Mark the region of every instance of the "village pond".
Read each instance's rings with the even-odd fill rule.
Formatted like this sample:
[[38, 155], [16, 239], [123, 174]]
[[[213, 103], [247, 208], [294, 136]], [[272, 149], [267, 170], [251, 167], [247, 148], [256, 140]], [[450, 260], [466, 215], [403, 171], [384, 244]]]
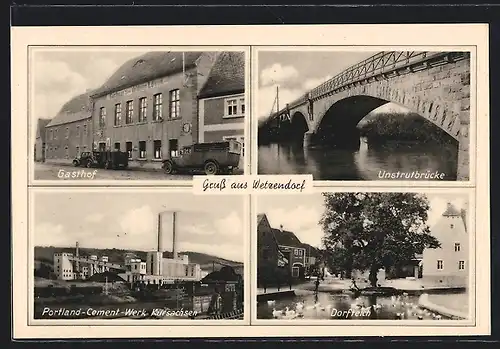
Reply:
[[259, 145], [258, 152], [258, 174], [312, 174], [315, 180], [382, 180], [387, 178], [380, 178], [386, 173], [408, 173], [416, 171], [443, 173], [441, 180], [457, 180], [457, 147], [429, 142], [424, 143], [410, 142], [403, 143], [389, 142], [383, 145], [371, 146], [365, 139], [361, 139], [359, 149], [318, 148], [306, 149], [300, 145], [281, 143], [273, 143], [265, 145]]
[[[339, 293], [319, 292], [317, 295], [313, 293], [306, 293], [287, 298], [268, 301], [259, 302], [257, 308], [257, 319], [301, 319], [340, 320], [344, 319], [361, 320], [379, 319], [394, 320], [429, 320], [450, 319], [444, 316], [425, 309], [419, 306], [419, 296], [406, 294], [395, 296], [361, 296], [355, 299], [351, 292]], [[464, 297], [465, 294], [442, 294], [440, 297]]]

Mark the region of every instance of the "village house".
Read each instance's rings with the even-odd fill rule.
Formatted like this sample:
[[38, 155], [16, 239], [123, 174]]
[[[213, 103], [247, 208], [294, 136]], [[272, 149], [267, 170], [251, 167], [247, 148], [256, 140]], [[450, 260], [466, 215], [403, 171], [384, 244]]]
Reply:
[[[209, 52], [170, 52], [150, 52], [126, 62], [98, 89], [91, 95], [94, 100], [93, 120], [94, 130], [93, 148], [99, 150], [119, 150], [129, 152], [129, 165], [150, 168], [161, 168], [161, 162], [169, 155], [175, 155], [183, 147], [199, 142], [198, 95], [205, 90], [207, 94], [212, 90], [217, 93], [217, 88], [206, 88], [207, 83], [213, 84], [218, 81], [213, 68], [217, 65], [217, 61], [229, 55], [241, 53]], [[226, 58], [221, 64], [225, 67]]]
[[228, 140], [236, 140], [242, 144], [242, 154], [238, 167], [243, 170], [244, 164], [244, 123], [246, 110], [245, 109], [245, 58], [243, 52], [225, 52], [220, 54], [210, 72], [208, 79], [199, 94], [199, 129], [198, 142], [214, 142]]
[[467, 286], [468, 278], [469, 234], [466, 217], [466, 210], [459, 210], [449, 202], [445, 211], [437, 222], [431, 229], [431, 234], [436, 237], [441, 244], [441, 247], [436, 249], [426, 249], [423, 251], [422, 264], [422, 276], [423, 280], [439, 285], [440, 284], [449, 286], [462, 287]]
[[46, 143], [46, 135], [45, 128], [49, 123], [52, 119], [44, 119], [42, 118], [37, 120], [37, 126], [35, 138], [34, 157], [35, 162], [44, 162], [46, 153], [45, 149]]
[[73, 159], [78, 156], [82, 152], [92, 150], [92, 102], [90, 98], [90, 91], [75, 97], [63, 105], [61, 109], [58, 113], [45, 127], [45, 161], [59, 163], [72, 163]]
[[[258, 220], [257, 230], [258, 234], [257, 242], [258, 254], [258, 266], [261, 267], [265, 265], [274, 266], [284, 266], [288, 267], [293, 278], [303, 278], [310, 266], [316, 262], [317, 252], [315, 248], [307, 244], [303, 244], [293, 232], [284, 230], [282, 224], [279, 229], [272, 228], [265, 214], [259, 214], [257, 218]], [[310, 252], [311, 248], [314, 252]], [[314, 257], [310, 256], [314, 253]]]

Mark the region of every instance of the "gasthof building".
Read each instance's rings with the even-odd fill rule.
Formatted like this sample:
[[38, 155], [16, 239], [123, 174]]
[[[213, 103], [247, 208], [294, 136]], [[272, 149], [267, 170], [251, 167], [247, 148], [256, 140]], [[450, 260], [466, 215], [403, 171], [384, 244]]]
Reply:
[[[102, 150], [119, 150], [128, 152], [130, 167], [161, 168], [162, 160], [179, 151], [182, 147], [203, 141], [210, 141], [204, 132], [200, 132], [200, 124], [206, 126], [206, 122], [200, 122], [200, 117], [204, 119], [204, 113], [199, 114], [199, 100], [200, 92], [205, 91], [205, 97], [210, 95], [207, 91], [215, 90], [213, 96], [227, 93], [214, 87], [226, 86], [235, 89], [224, 81], [233, 80], [234, 72], [242, 70], [241, 78], [244, 86], [244, 52], [150, 52], [126, 62], [99, 88], [92, 93], [93, 105], [92, 119], [93, 129], [93, 149]], [[243, 124], [244, 108], [241, 117], [233, 118]], [[214, 140], [223, 140], [225, 135], [221, 135]], [[229, 130], [240, 126], [224, 126]], [[216, 113], [222, 116], [225, 110], [221, 110]], [[227, 136], [232, 136], [238, 133], [230, 132]], [[244, 90], [235, 90], [241, 94]], [[224, 108], [224, 104], [220, 104], [218, 107]], [[228, 74], [221, 74], [222, 70]], [[233, 124], [234, 120], [227, 123]]]

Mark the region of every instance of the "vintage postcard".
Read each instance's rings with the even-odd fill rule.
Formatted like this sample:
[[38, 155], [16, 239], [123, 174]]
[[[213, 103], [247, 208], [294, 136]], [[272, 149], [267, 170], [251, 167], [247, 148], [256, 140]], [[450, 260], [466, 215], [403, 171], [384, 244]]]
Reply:
[[254, 83], [257, 88], [258, 146], [258, 174], [312, 174], [317, 181], [373, 180], [426, 181], [470, 181], [471, 175], [469, 149], [475, 149], [470, 125], [476, 123], [475, 98], [476, 50], [474, 46], [449, 48], [439, 47], [378, 47], [371, 46], [346, 48], [333, 46], [313, 47], [277, 47], [256, 49]]
[[[376, 320], [377, 325], [387, 320], [405, 320], [405, 326], [428, 324], [438, 326], [444, 323], [473, 324], [475, 315], [475, 251], [476, 231], [473, 189], [457, 189], [452, 191], [408, 192], [320, 192], [293, 198], [282, 195], [268, 196], [256, 199], [257, 225], [256, 319], [288, 323], [287, 319], [310, 324], [339, 320]], [[434, 320], [449, 320], [435, 324]]]
[[12, 214], [13, 336], [20, 339], [81, 338], [196, 338], [484, 335], [490, 333], [489, 99], [488, 25], [393, 25], [117, 27], [12, 27]]
[[30, 166], [33, 181], [89, 180], [93, 181], [132, 180], [154, 181], [190, 180], [193, 174], [245, 174], [244, 148], [246, 72], [247, 50], [234, 47], [90, 46], [68, 46], [42, 46], [29, 48], [30, 114], [29, 134], [32, 147]]

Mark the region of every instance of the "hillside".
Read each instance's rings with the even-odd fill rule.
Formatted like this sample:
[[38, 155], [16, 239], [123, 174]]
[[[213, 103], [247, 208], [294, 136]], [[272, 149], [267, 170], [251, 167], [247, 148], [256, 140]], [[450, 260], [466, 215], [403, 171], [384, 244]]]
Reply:
[[[178, 253], [188, 255], [190, 263], [195, 263], [200, 264], [202, 270], [212, 271], [212, 263], [215, 263], [215, 268], [218, 269], [223, 265], [227, 265], [237, 268], [243, 267], [243, 263], [229, 260], [219, 257], [197, 252], [186, 251]], [[145, 251], [140, 251], [116, 249], [104, 249], [80, 248], [80, 256], [86, 256], [95, 255], [100, 256], [104, 255], [108, 256], [110, 262], [121, 264], [124, 264], [124, 256], [131, 253], [145, 261], [147, 252]], [[35, 248], [34, 255], [35, 261], [50, 264], [52, 264], [53, 258], [53, 254], [57, 252], [67, 252], [74, 253], [75, 247], [70, 247], [36, 246]], [[164, 254], [164, 258], [171, 258], [173, 253], [167, 250]]]

